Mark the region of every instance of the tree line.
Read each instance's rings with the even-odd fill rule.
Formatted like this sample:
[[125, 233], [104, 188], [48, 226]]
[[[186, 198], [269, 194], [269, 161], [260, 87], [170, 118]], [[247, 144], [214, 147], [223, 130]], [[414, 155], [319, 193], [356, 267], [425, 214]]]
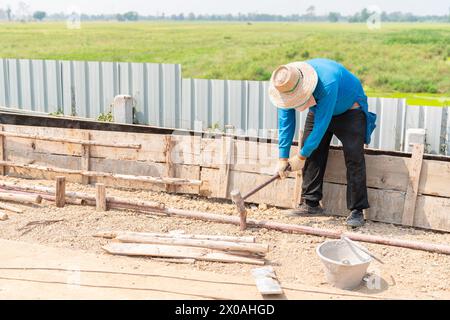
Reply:
[[[185, 13], [167, 15], [163, 13], [155, 15], [142, 15], [135, 11], [131, 11], [115, 14], [79, 14], [80, 20], [95, 21], [149, 21], [162, 20], [185, 21], [225, 21], [248, 22], [333, 22], [331, 23], [341, 22], [358, 23], [365, 22], [375, 16], [383, 22], [450, 22], [450, 7], [448, 14], [438, 15], [417, 15], [405, 12], [375, 12], [366, 8], [352, 15], [344, 15], [338, 12], [330, 12], [327, 14], [315, 14], [315, 6], [310, 6], [304, 14], [279, 15], [263, 13], [214, 14], [205, 14]], [[15, 15], [9, 7], [5, 9], [0, 9], [0, 20], [15, 21], [41, 21], [45, 20], [56, 21], [64, 20], [68, 17], [79, 13], [58, 13], [48, 14], [44, 11], [36, 11], [28, 16], [20, 15]]]

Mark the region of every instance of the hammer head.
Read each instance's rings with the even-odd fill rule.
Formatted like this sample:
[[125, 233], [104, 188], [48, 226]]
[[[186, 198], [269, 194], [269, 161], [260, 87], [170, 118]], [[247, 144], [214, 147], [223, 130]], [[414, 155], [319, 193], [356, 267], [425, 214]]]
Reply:
[[235, 204], [238, 204], [243, 203], [242, 195], [238, 189], [236, 189], [230, 192], [230, 196], [232, 200]]

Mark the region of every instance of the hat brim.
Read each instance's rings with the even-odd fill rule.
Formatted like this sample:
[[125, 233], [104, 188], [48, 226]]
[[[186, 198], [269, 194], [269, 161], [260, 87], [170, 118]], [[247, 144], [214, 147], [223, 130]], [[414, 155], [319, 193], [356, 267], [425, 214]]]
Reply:
[[281, 108], [289, 109], [296, 108], [300, 107], [304, 105], [308, 102], [316, 87], [318, 82], [318, 77], [317, 73], [312, 66], [304, 62], [294, 62], [287, 65], [295, 67], [301, 71], [303, 75], [303, 79], [302, 84], [297, 86], [293, 91], [289, 92], [281, 92], [276, 89], [273, 85], [271, 80], [268, 91], [270, 100], [276, 107]]

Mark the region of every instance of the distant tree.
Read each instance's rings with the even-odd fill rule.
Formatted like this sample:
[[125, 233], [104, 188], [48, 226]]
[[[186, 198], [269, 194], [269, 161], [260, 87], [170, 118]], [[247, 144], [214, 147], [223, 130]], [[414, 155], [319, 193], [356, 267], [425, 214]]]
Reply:
[[340, 13], [336, 12], [330, 12], [328, 16], [328, 20], [333, 23], [338, 22], [341, 16]]
[[47, 15], [48, 14], [44, 11], [35, 11], [33, 15], [33, 18], [36, 20], [42, 21]]
[[315, 16], [315, 7], [316, 6], [313, 5], [309, 6], [306, 10], [307, 15], [311, 17]]
[[188, 14], [188, 20], [195, 20], [196, 17], [194, 13], [192, 12]]
[[123, 16], [124, 20], [131, 21], [137, 21], [138, 19], [138, 13], [134, 11], [130, 11], [123, 14]]
[[8, 6], [6, 12], [8, 20], [9, 21], [13, 20], [12, 19], [12, 11], [10, 6]]

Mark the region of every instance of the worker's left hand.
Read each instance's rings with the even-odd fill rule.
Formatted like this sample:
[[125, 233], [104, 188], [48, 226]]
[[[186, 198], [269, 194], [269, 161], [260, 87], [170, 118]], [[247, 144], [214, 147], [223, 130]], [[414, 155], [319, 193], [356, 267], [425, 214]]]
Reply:
[[289, 158], [288, 162], [290, 166], [290, 171], [294, 171], [293, 172], [301, 170], [303, 168], [306, 158], [298, 154], [297, 154]]

